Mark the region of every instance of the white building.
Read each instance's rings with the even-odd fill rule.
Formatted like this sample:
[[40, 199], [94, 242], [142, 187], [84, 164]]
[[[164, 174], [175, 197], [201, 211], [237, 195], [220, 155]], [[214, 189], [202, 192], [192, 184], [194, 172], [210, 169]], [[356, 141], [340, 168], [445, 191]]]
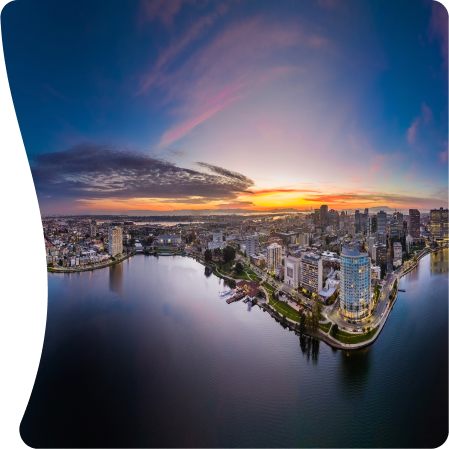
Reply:
[[208, 243], [208, 248], [212, 250], [217, 249], [217, 248], [224, 249], [227, 245], [227, 244], [223, 239], [223, 235], [222, 230], [218, 229], [213, 231], [213, 241]]
[[380, 280], [381, 278], [381, 268], [378, 266], [371, 266], [371, 279], [375, 279]]
[[375, 253], [373, 256], [373, 250], [375, 243], [375, 238], [376, 237], [373, 236], [369, 237], [368, 245], [369, 247], [369, 252], [371, 259], [374, 259], [375, 261]]
[[276, 268], [281, 265], [281, 255], [282, 247], [276, 243], [273, 243], [267, 247], [267, 271], [272, 274], [274, 273]]
[[410, 252], [413, 244], [413, 238], [409, 233], [406, 238], [406, 241], [407, 251]]
[[180, 234], [162, 234], [164, 235], [159, 235], [157, 238], [157, 243], [162, 245], [166, 245], [181, 244], [182, 239]]
[[253, 236], [248, 236], [245, 243], [245, 250], [247, 257], [250, 257], [251, 255], [255, 255], [259, 253], [259, 236], [257, 235], [251, 235]]
[[123, 229], [120, 227], [109, 227], [108, 237], [109, 253], [111, 256], [115, 256], [123, 252]]
[[296, 257], [291, 254], [285, 259], [285, 263], [284, 282], [294, 288], [298, 287], [300, 283], [301, 261], [301, 257]]
[[402, 246], [400, 242], [394, 242], [393, 245], [393, 266], [395, 266], [396, 267], [401, 265], [402, 263]]
[[304, 253], [301, 259], [301, 270], [300, 277], [301, 281], [300, 283], [302, 288], [303, 288], [314, 293], [317, 293], [322, 290], [323, 282], [323, 269], [321, 256], [313, 253]]

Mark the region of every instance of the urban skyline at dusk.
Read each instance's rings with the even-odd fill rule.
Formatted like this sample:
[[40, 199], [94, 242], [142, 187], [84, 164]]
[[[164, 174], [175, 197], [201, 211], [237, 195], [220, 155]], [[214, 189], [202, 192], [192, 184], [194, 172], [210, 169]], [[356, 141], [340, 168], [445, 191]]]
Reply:
[[[32, 171], [42, 213], [92, 213], [213, 209], [271, 210], [276, 208], [311, 209], [325, 203], [336, 210], [378, 207], [430, 209], [447, 204], [447, 14], [438, 2], [418, 2], [408, 6], [406, 16], [400, 5], [324, 1], [305, 3], [194, 2], [178, 0], [163, 8], [164, 1], [143, 1], [116, 7], [103, 3], [49, 4], [10, 3], [2, 13], [5, 57], [14, 104]], [[24, 7], [33, 14], [23, 14]]]

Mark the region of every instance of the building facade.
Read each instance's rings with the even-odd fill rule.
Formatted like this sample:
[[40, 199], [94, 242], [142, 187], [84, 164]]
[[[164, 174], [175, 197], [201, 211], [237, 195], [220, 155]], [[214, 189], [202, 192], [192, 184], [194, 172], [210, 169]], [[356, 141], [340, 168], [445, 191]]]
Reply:
[[379, 211], [377, 214], [377, 232], [386, 234], [387, 223], [387, 219], [386, 212], [382, 211]]
[[275, 272], [275, 269], [281, 265], [282, 265], [281, 260], [281, 255], [282, 247], [276, 243], [273, 243], [267, 247], [267, 271], [272, 274], [276, 273]]
[[123, 229], [120, 227], [110, 227], [108, 233], [108, 239], [109, 253], [111, 256], [115, 256], [123, 252]]
[[182, 240], [180, 234], [162, 234], [157, 237], [157, 243], [161, 245], [167, 245], [180, 244]]
[[259, 236], [257, 235], [253, 235], [246, 238], [245, 248], [246, 256], [249, 257], [253, 255], [257, 255], [259, 252]]
[[222, 231], [219, 229], [213, 231], [213, 241], [208, 243], [208, 249], [209, 249], [213, 250], [218, 248], [223, 249], [227, 246], [227, 244], [224, 240]]
[[302, 255], [301, 262], [301, 272], [300, 270], [301, 287], [313, 293], [317, 293], [322, 290], [323, 282], [323, 266], [321, 256], [311, 253], [306, 253]]
[[420, 237], [420, 213], [418, 210], [414, 209], [409, 209], [409, 234], [415, 239], [419, 239]]
[[285, 265], [284, 282], [294, 288], [298, 287], [300, 284], [301, 262], [301, 258], [293, 256], [294, 255], [289, 255], [285, 260]]
[[372, 310], [371, 287], [371, 277], [370, 258], [368, 254], [353, 250], [344, 247], [341, 254], [340, 277], [341, 275], [340, 286], [340, 313], [345, 317], [357, 320], [370, 316]]
[[397, 242], [394, 242], [393, 245], [393, 265], [396, 267], [401, 265], [402, 263], [402, 247], [401, 243]]
[[448, 209], [443, 209], [442, 207], [439, 209], [430, 210], [430, 238], [437, 240], [448, 240]]

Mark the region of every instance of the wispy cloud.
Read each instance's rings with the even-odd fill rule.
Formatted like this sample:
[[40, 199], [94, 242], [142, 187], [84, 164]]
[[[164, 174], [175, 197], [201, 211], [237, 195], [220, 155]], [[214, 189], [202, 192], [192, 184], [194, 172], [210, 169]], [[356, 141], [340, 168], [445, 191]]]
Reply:
[[446, 8], [442, 4], [437, 1], [432, 1], [431, 8], [431, 15], [428, 30], [428, 37], [431, 42], [438, 42], [440, 49], [444, 68], [448, 66], [448, 14]]

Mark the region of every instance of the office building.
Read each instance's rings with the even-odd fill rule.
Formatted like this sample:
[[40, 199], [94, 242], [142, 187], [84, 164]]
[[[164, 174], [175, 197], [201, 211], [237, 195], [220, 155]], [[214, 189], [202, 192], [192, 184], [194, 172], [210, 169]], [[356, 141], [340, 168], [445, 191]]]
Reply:
[[390, 237], [399, 237], [400, 235], [399, 231], [398, 220], [394, 218], [390, 220]]
[[368, 218], [368, 229], [369, 235], [372, 235], [376, 233], [377, 231], [377, 217], [378, 216], [374, 215]]
[[327, 226], [328, 222], [328, 206], [326, 205], [322, 205], [320, 208], [320, 224], [323, 226]]
[[120, 227], [110, 227], [108, 233], [108, 239], [109, 253], [111, 256], [115, 256], [123, 252], [123, 229]]
[[383, 211], [379, 211], [377, 214], [377, 232], [381, 232], [385, 234], [386, 234], [387, 230], [387, 217], [385, 212]]
[[281, 265], [282, 265], [281, 260], [281, 255], [282, 247], [276, 243], [273, 243], [267, 247], [267, 271], [272, 274], [276, 273], [275, 272], [275, 269]]
[[439, 209], [430, 210], [430, 238], [437, 240], [448, 240], [448, 209], [443, 209], [442, 207]]
[[374, 261], [375, 257], [373, 257], [373, 249], [375, 245], [375, 238], [374, 236], [370, 236], [368, 241], [369, 251], [370, 256]]
[[399, 235], [401, 235], [403, 230], [404, 215], [403, 214], [399, 212], [395, 212], [394, 214], [394, 218], [398, 221], [398, 225]]
[[418, 239], [421, 237], [420, 232], [420, 213], [418, 210], [414, 209], [409, 209], [409, 225], [408, 227], [409, 233], [413, 238], [414, 239]]
[[375, 246], [375, 258], [376, 264], [377, 266], [381, 266], [382, 264], [386, 264], [387, 260], [387, 249], [385, 244], [379, 244]]
[[341, 260], [340, 271], [341, 280], [340, 281], [340, 313], [345, 317], [357, 320], [370, 316], [372, 308], [371, 291], [371, 275], [370, 258], [368, 254], [353, 250], [344, 247], [340, 256]]
[[301, 283], [301, 287], [313, 293], [317, 293], [322, 290], [323, 280], [323, 266], [321, 256], [313, 253], [306, 253], [302, 255], [301, 262], [301, 270], [300, 275]]

